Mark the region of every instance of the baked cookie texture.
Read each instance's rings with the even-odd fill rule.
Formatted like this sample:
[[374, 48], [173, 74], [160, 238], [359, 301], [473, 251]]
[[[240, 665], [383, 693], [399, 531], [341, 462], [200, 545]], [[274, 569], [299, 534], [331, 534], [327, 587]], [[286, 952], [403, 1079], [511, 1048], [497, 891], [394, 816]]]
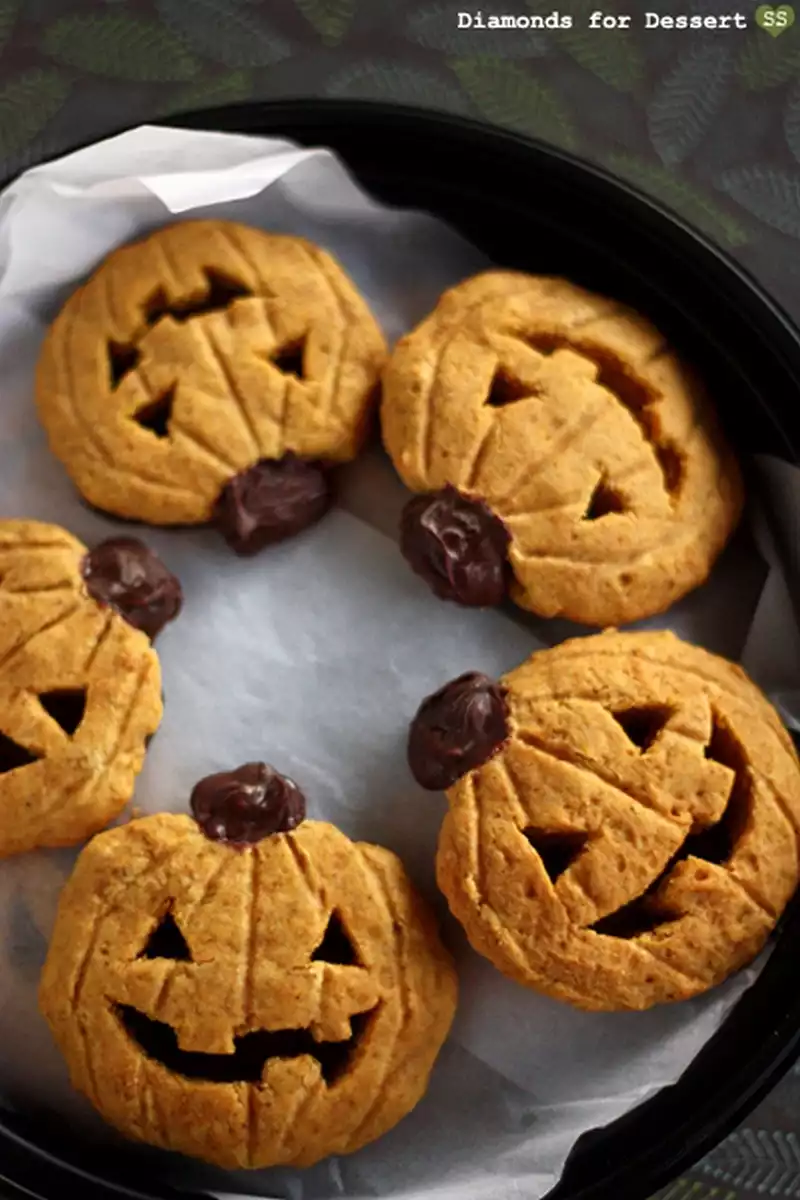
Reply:
[[791, 740], [774, 709], [741, 668], [666, 633], [608, 633], [568, 642], [535, 655], [500, 681], [508, 704], [508, 738], [495, 757], [463, 776], [448, 792], [449, 809], [441, 831], [437, 862], [438, 882], [474, 948], [514, 980], [587, 1010], [641, 1009], [698, 995], [750, 962], [763, 946], [797, 885], [800, 818], [800, 766]]
[[384, 374], [381, 415], [384, 443], [404, 483], [416, 493], [430, 493], [451, 485], [464, 495], [485, 501], [510, 534], [511, 597], [517, 604], [547, 618], [559, 616], [590, 625], [615, 626], [663, 611], [704, 580], [738, 521], [743, 503], [740, 473], [718, 427], [703, 388], [653, 325], [628, 308], [561, 279], [489, 270], [446, 291], [433, 313], [397, 344]]
[[88, 595], [79, 569], [88, 549], [60, 527], [31, 521], [4, 521], [0, 523], [0, 858], [38, 847], [74, 844], [107, 825], [131, 799], [135, 779], [143, 764], [147, 741], [159, 726], [163, 710], [159, 660], [145, 633], [133, 628], [112, 609], [99, 605]]
[[353, 459], [366, 435], [374, 391], [387, 353], [383, 336], [360, 294], [331, 255], [302, 238], [268, 233], [225, 221], [201, 220], [176, 223], [111, 253], [90, 278], [69, 297], [44, 341], [36, 381], [37, 407], [52, 448], [85, 498], [99, 509], [156, 525], [205, 523], [225, 483], [261, 459], [277, 460], [291, 451], [301, 458], [334, 463]]
[[[455, 971], [425, 907], [414, 892], [397, 857], [382, 847], [354, 843], [329, 824], [312, 821], [244, 847], [209, 840], [190, 817], [164, 814], [145, 818], [97, 836], [84, 850], [62, 896], [40, 990], [40, 1006], [68, 1063], [73, 1083], [113, 1125], [130, 1137], [230, 1168], [291, 1164], [305, 1167], [330, 1154], [350, 1153], [386, 1132], [418, 1102], [453, 1018], [457, 987]], [[168, 1067], [140, 1047], [153, 1022], [160, 1022]]]

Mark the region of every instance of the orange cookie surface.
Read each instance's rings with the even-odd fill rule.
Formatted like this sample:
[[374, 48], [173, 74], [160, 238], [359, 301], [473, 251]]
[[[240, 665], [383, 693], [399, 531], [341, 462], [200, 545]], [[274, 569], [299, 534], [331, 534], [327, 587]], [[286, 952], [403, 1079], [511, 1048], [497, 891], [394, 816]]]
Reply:
[[27, 521], [0, 521], [0, 857], [44, 846], [72, 845], [107, 825], [131, 799], [135, 779], [142, 767], [148, 739], [157, 731], [163, 711], [159, 660], [145, 633], [132, 627], [120, 614], [90, 597], [80, 568], [89, 551], [79, 540], [57, 526]]
[[439, 595], [477, 606], [496, 603], [508, 588], [517, 604], [544, 617], [564, 617], [590, 625], [614, 626], [661, 612], [704, 580], [739, 519], [742, 506], [741, 476], [700, 385], [654, 326], [633, 311], [561, 279], [490, 270], [445, 292], [433, 313], [397, 344], [384, 374], [381, 418], [384, 443], [405, 485], [420, 495], [408, 506], [402, 540], [405, 555]]
[[[537, 654], [495, 684], [475, 675], [449, 685], [422, 707], [412, 737], [418, 779], [429, 771], [428, 787], [447, 783], [449, 810], [441, 831], [437, 861], [438, 882], [476, 950], [517, 981], [588, 1010], [640, 1009], [701, 994], [752, 960], [763, 946], [797, 886], [800, 821], [800, 767], [793, 743], [772, 706], [739, 667], [666, 633], [607, 633], [568, 642]], [[446, 747], [450, 727], [467, 752], [460, 778], [453, 779], [454, 746]], [[437, 779], [431, 757], [437, 747], [448, 778]]]
[[352, 1152], [386, 1132], [419, 1101], [454, 1015], [456, 974], [430, 917], [396, 857], [384, 848], [353, 842], [329, 824], [309, 820], [245, 846], [212, 841], [189, 816], [158, 815], [98, 835], [83, 852], [63, 892], [40, 991], [41, 1008], [69, 1065], [72, 1081], [108, 1121], [130, 1137], [230, 1168], [312, 1164], [327, 1155]]
[[65, 304], [45, 339], [37, 373], [37, 405], [52, 449], [88, 502], [111, 513], [155, 524], [193, 524], [208, 521], [222, 489], [233, 478], [263, 460], [279, 462], [287, 455], [306, 461], [341, 462], [355, 457], [366, 433], [374, 392], [386, 354], [385, 340], [364, 301], [339, 264], [325, 251], [299, 237], [266, 233], [231, 222], [198, 219], [168, 226], [113, 252]]

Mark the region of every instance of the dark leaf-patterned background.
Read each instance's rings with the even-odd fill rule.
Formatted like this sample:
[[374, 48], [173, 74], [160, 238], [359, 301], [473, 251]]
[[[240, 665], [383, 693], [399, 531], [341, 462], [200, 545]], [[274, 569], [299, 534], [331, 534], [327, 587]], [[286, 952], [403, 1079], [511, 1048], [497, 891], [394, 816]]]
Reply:
[[[457, 12], [546, 14], [559, 6], [548, 0], [489, 0], [481, 6], [462, 0], [26, 0], [0, 0], [0, 159], [8, 173], [104, 131], [197, 107], [256, 98], [315, 96], [379, 98], [465, 114], [537, 136], [596, 161], [653, 194], [736, 254], [787, 307], [800, 306], [796, 244], [800, 236], [800, 20], [780, 38], [771, 38], [752, 21], [746, 30], [656, 31], [643, 29], [641, 0], [628, 0], [627, 10], [635, 14], [631, 30], [589, 31], [587, 19], [597, 0], [573, 0], [559, 9], [574, 16], [571, 30], [458, 29]], [[659, 12], [718, 16], [736, 8], [729, 0], [661, 0]], [[607, 0], [604, 12], [626, 12], [625, 0]]]
[[[779, 38], [769, 37], [751, 21], [756, 2], [740, 5], [730, 0], [661, 0], [646, 6], [662, 13], [718, 15], [740, 9], [752, 17], [746, 31], [655, 31], [643, 29], [641, 0], [486, 0], [482, 5], [465, 0], [0, 0], [0, 167], [3, 177], [104, 133], [194, 108], [247, 100], [304, 96], [382, 99], [473, 116], [565, 147], [635, 183], [701, 229], [748, 267], [789, 310], [800, 320], [800, 9], [796, 24]], [[667, 1200], [721, 1200], [738, 1196], [796, 1196], [800, 1191], [800, 1076], [796, 1068], [749, 1119], [698, 1166], [663, 1192]], [[574, 17], [572, 30], [458, 30], [457, 12], [545, 14], [557, 9]], [[631, 30], [589, 31], [586, 17], [594, 9], [635, 14]]]

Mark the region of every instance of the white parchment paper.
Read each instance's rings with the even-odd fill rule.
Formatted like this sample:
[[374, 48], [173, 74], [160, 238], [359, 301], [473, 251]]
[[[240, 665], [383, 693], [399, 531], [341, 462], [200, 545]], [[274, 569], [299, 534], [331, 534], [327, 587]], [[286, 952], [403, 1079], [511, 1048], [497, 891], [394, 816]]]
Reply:
[[[184, 581], [185, 612], [160, 638], [167, 712], [135, 792], [141, 811], [184, 810], [194, 781], [208, 773], [262, 757], [297, 779], [309, 799], [311, 816], [334, 820], [352, 837], [377, 841], [400, 853], [416, 883], [439, 909], [461, 973], [461, 1006], [426, 1099], [392, 1133], [353, 1157], [326, 1161], [315, 1169], [228, 1175], [163, 1155], [172, 1183], [211, 1191], [306, 1200], [336, 1196], [448, 1200], [535, 1200], [554, 1184], [579, 1134], [610, 1121], [678, 1078], [757, 974], [758, 964], [703, 999], [642, 1014], [586, 1015], [517, 987], [469, 950], [435, 889], [432, 860], [445, 800], [415, 787], [403, 758], [407, 725], [422, 697], [467, 668], [500, 675], [538, 648], [582, 631], [561, 622], [537, 622], [516, 611], [475, 612], [442, 603], [406, 568], [394, 541], [404, 490], [377, 449], [345, 471], [341, 504], [321, 525], [251, 561], [237, 560], [211, 531], [146, 531], [142, 533]], [[442, 289], [488, 264], [481, 254], [427, 215], [383, 209], [363, 194], [332, 155], [272, 140], [144, 127], [29, 172], [0, 198], [0, 515], [55, 520], [91, 544], [120, 528], [81, 504], [37, 425], [32, 400], [33, 368], [43, 330], [69, 291], [114, 246], [178, 216], [218, 215], [310, 237], [337, 254], [369, 300], [391, 340], [430, 311]], [[36, 1011], [35, 991], [59, 889], [75, 858], [72, 851], [35, 853], [0, 865], [0, 1093], [8, 1105], [44, 1105], [96, 1140], [114, 1137], [68, 1086], [66, 1072]], [[743, 662], [792, 719], [800, 709], [800, 640], [768, 530], [760, 518], [743, 527], [708, 584], [651, 625], [668, 624], [683, 636]], [[797, 471], [760, 464], [786, 512], [800, 512]]]

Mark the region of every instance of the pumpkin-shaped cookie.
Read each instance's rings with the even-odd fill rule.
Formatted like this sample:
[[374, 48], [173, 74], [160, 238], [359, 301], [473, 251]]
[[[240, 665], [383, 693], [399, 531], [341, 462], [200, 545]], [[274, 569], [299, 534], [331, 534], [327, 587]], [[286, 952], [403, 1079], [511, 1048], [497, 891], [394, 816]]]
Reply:
[[0, 521], [0, 857], [42, 846], [71, 845], [108, 824], [130, 800], [149, 737], [157, 730], [162, 714], [160, 663], [143, 628], [152, 634], [180, 608], [180, 586], [159, 560], [135, 539], [114, 539], [91, 550], [57, 526], [25, 521]]
[[103, 510], [155, 524], [197, 524], [216, 518], [236, 549], [253, 543], [253, 518], [262, 517], [261, 544], [291, 533], [320, 516], [326, 507], [327, 486], [317, 464], [353, 459], [366, 433], [373, 395], [386, 354], [385, 341], [367, 306], [337, 262], [326, 252], [301, 238], [266, 233], [227, 221], [186, 221], [156, 231], [141, 241], [115, 250], [66, 303], [45, 339], [38, 370], [36, 402], [52, 448], [86, 499]]
[[441, 832], [437, 860], [438, 882], [476, 950], [517, 981], [586, 1009], [638, 1009], [693, 996], [721, 982], [757, 955], [797, 886], [800, 821], [800, 766], [791, 740], [774, 709], [739, 667], [665, 633], [607, 634], [568, 642], [537, 654], [497, 683], [478, 675], [461, 677], [424, 702], [412, 727], [409, 745], [411, 768], [424, 786], [447, 787], [449, 807]]
[[202, 828], [188, 815], [151, 816], [100, 835], [84, 850], [64, 890], [40, 990], [40, 1004], [78, 1087], [110, 1123], [134, 1138], [231, 1168], [280, 1164], [309, 1165], [327, 1155], [348, 1153], [380, 1136], [417, 1104], [452, 1020], [456, 998], [456, 975], [429, 916], [392, 852], [350, 840], [328, 823], [303, 820], [303, 800], [295, 786], [261, 763], [198, 784], [192, 802]]
[[403, 481], [417, 494], [404, 511], [401, 546], [412, 565], [441, 597], [481, 606], [500, 602], [508, 587], [515, 603], [544, 617], [560, 616], [591, 625], [619, 625], [662, 611], [704, 580], [739, 519], [742, 503], [741, 475], [711, 413], [703, 388], [654, 327], [632, 311], [563, 280], [493, 270], [463, 282], [445, 294], [432, 314], [398, 343], [385, 372], [381, 415], [384, 443]]

